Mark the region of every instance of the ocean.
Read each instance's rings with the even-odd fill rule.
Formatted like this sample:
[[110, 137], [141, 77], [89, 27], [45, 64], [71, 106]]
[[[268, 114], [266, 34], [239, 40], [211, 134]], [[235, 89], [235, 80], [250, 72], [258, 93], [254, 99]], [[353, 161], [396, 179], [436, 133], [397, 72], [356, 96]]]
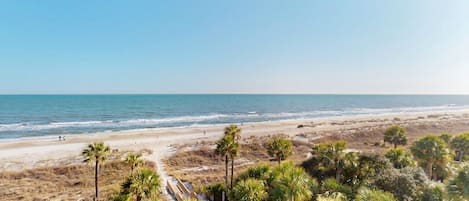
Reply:
[[374, 114], [415, 112], [424, 111], [449, 111], [469, 108], [469, 96], [445, 95], [0, 95], [0, 139], [11, 139], [29, 137], [59, 135], [63, 134], [67, 135], [127, 130], [146, 129], [155, 129], [169, 127], [184, 127], [234, 123], [239, 123], [307, 119]]

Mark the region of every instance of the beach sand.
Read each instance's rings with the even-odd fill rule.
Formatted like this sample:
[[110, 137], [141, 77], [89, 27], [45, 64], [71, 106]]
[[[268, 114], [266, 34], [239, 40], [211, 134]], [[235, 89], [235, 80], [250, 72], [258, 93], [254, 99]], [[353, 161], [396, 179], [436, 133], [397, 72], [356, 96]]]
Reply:
[[[213, 141], [222, 136], [224, 125], [215, 126], [176, 128], [168, 128], [139, 131], [125, 131], [105, 133], [67, 135], [66, 141], [59, 141], [58, 137], [36, 138], [0, 141], [0, 170], [17, 171], [26, 169], [56, 165], [65, 165], [81, 163], [80, 152], [87, 144], [97, 141], [102, 141], [109, 145], [116, 150], [134, 150], [149, 149], [154, 151], [154, 155], [147, 156], [152, 160], [158, 163], [161, 159], [169, 156], [177, 150], [175, 145], [186, 144], [197, 144], [203, 141]], [[353, 135], [359, 133], [365, 133], [374, 129], [383, 129], [391, 125], [398, 124], [404, 127], [408, 125], [427, 125], [421, 132], [430, 132], [428, 125], [435, 127], [436, 132], [440, 131], [455, 132], [469, 131], [469, 110], [462, 110], [458, 111], [428, 112], [374, 115], [347, 117], [339, 117], [319, 119], [250, 123], [241, 124], [243, 138], [254, 136], [258, 137], [276, 134], [286, 134], [295, 139], [301, 139], [311, 141], [324, 138], [325, 139], [339, 135], [350, 135], [352, 141], [363, 142], [360, 135]], [[411, 141], [421, 134], [408, 136]], [[379, 139], [383, 136], [373, 136]], [[302, 129], [297, 127], [303, 125]]]

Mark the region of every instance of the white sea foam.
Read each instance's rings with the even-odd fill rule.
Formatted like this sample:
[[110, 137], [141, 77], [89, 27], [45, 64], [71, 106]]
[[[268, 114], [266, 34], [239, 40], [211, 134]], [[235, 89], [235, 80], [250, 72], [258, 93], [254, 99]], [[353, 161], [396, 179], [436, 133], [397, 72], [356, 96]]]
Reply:
[[94, 121], [68, 122], [53, 122], [45, 124], [24, 123], [4, 124], [0, 124], [0, 132], [9, 131], [31, 131], [51, 129], [73, 127], [115, 127], [117, 128], [122, 127], [135, 126], [156, 125], [166, 123], [176, 123], [195, 122], [206, 121], [228, 117], [230, 115], [214, 114], [215, 115], [192, 116], [186, 116], [166, 118], [154, 119], [140, 119], [122, 120], [118, 121], [116, 120]]
[[169, 118], [153, 119], [138, 119], [130, 120], [120, 121], [121, 124], [151, 124], [166, 123], [187, 122], [194, 122], [208, 120], [218, 119], [222, 118], [229, 117], [229, 115], [217, 114], [213, 114], [215, 115], [192, 116], [188, 116], [174, 117]]
[[214, 114], [195, 116], [185, 116], [161, 118], [138, 119], [120, 120], [86, 121], [56, 122], [52, 122], [44, 124], [33, 123], [31, 122], [6, 124], [0, 124], [0, 132], [31, 131], [36, 131], [52, 129], [81, 128], [94, 128], [139, 129], [143, 129], [147, 126], [169, 126], [173, 124], [180, 126], [185, 124], [185, 126], [196, 126], [225, 123], [248, 122], [279, 120], [308, 119], [324, 117], [345, 116], [364, 115], [385, 114], [417, 112], [434, 111], [451, 111], [469, 109], [469, 106], [443, 105], [442, 106], [422, 107], [381, 108], [354, 108], [339, 110], [322, 110], [306, 112], [297, 112], [261, 113], [253, 111], [244, 113], [230, 114]]

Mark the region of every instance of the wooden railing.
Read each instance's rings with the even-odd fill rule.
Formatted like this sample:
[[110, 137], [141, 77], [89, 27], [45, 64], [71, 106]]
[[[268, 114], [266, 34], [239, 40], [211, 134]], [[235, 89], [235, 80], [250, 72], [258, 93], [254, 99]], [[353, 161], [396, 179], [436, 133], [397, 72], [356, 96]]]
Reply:
[[198, 197], [196, 193], [189, 190], [184, 184], [181, 180], [177, 179], [175, 180], [177, 181], [176, 186], [172, 185], [168, 180], [167, 182], [167, 186], [171, 194], [175, 197], [177, 201], [184, 201], [185, 198], [192, 198], [198, 200]]

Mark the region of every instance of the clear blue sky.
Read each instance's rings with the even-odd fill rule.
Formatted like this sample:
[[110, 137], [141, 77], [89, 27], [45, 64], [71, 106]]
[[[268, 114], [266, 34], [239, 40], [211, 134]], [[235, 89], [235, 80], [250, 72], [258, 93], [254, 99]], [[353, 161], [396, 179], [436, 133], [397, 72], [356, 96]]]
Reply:
[[183, 1], [127, 1], [45, 0], [15, 1], [0, 1], [0, 93], [6, 94], [43, 93], [399, 93], [451, 93], [469, 93], [469, 0], [438, 1], [426, 0], [358, 1], [263, 1], [243, 0], [235, 1], [205, 0]]

